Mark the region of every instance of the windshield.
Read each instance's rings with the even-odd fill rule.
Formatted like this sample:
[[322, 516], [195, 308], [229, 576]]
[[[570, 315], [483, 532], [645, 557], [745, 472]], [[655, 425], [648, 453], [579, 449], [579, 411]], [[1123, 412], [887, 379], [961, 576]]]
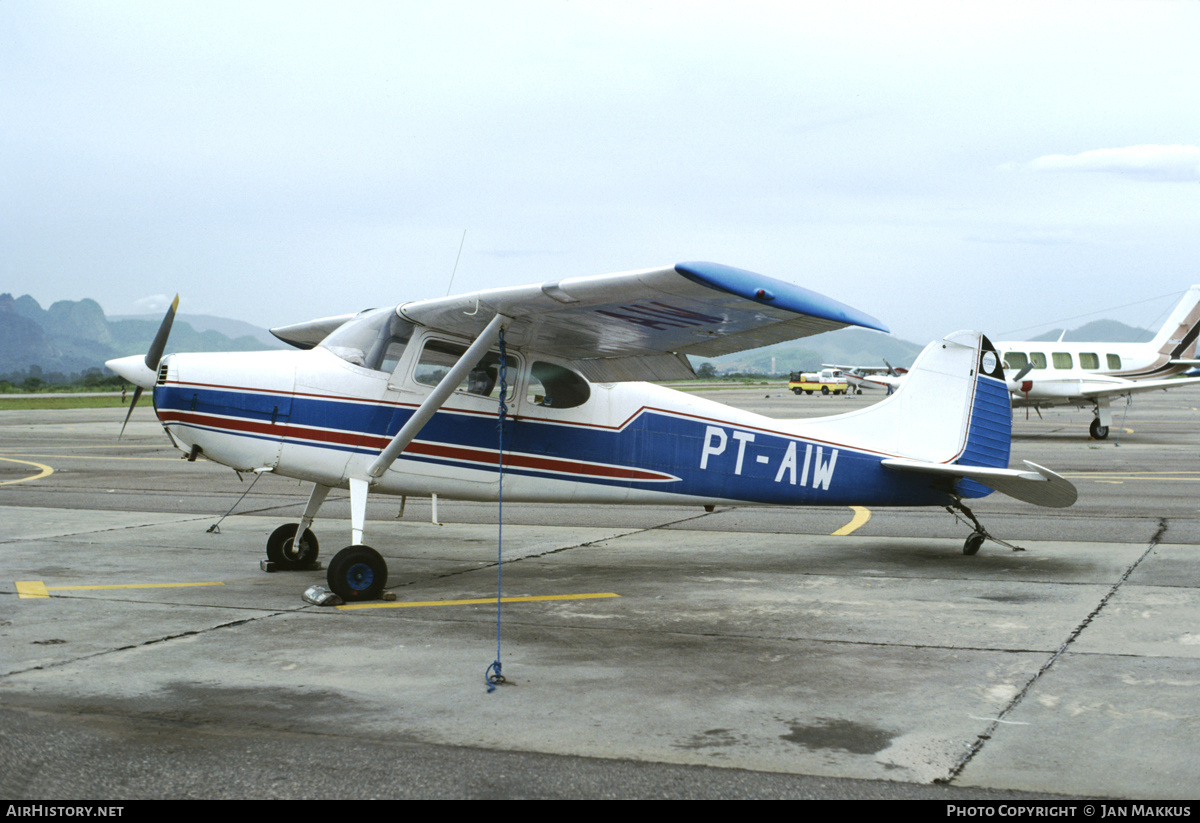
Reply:
[[391, 308], [369, 311], [345, 323], [325, 338], [319, 345], [346, 361], [361, 367], [390, 373], [398, 362], [412, 334], [413, 328], [411, 323], [399, 317]]

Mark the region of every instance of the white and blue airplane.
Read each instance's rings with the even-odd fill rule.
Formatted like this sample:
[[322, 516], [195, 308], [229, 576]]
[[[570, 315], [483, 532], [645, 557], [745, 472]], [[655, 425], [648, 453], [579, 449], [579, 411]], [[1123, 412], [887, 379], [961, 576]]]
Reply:
[[985, 336], [959, 331], [929, 345], [912, 367], [902, 389], [875, 405], [840, 415], [804, 420], [776, 420], [645, 382], [694, 377], [687, 354], [711, 357], [854, 325], [886, 331], [880, 321], [835, 300], [775, 279], [714, 263], [683, 263], [675, 266], [592, 277], [581, 277], [416, 302], [272, 330], [299, 351], [163, 354], [177, 300], [147, 355], [108, 361], [110, 367], [142, 389], [152, 389], [155, 411], [172, 442], [193, 460], [200, 456], [243, 472], [266, 472], [310, 482], [313, 490], [299, 523], [281, 525], [268, 539], [267, 556], [280, 568], [314, 568], [319, 542], [310, 528], [331, 488], [350, 489], [351, 542], [327, 564], [328, 587], [347, 601], [378, 598], [389, 575], [383, 556], [363, 543], [367, 498], [374, 493], [487, 501], [503, 500], [603, 504], [940, 506], [965, 514], [975, 526], [963, 552], [974, 555], [988, 534], [964, 502], [997, 491], [1040, 506], [1069, 507], [1077, 497], [1072, 483], [1033, 463], [1009, 469], [1011, 410], [1000, 357]]

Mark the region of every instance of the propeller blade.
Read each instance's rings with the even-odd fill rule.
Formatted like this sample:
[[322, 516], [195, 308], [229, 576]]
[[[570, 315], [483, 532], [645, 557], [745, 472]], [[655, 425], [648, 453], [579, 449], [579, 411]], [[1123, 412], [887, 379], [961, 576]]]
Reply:
[[156, 373], [164, 351], [173, 323], [179, 302], [179, 297], [177, 293], [166, 314], [145, 357], [145, 365], [152, 371]]
[[1019, 382], [1031, 371], [1033, 367], [1033, 363], [1027, 363], [1013, 378], [1014, 382]]
[[120, 440], [127, 425], [134, 409], [143, 391], [142, 386], [137, 386], [131, 399], [129, 408], [118, 438]]

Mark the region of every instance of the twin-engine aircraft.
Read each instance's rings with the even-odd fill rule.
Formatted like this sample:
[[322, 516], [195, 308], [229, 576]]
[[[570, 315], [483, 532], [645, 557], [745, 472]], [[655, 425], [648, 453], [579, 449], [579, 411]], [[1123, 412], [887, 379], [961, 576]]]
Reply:
[[1058, 342], [1000, 342], [996, 345], [1011, 373], [1010, 388], [1014, 407], [1040, 408], [1063, 405], [1092, 409], [1095, 416], [1090, 426], [1091, 436], [1099, 441], [1107, 438], [1112, 421], [1111, 403], [1113, 399], [1149, 391], [1170, 389], [1200, 383], [1200, 377], [1180, 378], [1174, 376], [1200, 365], [1197, 355], [1197, 341], [1200, 336], [1200, 285], [1194, 285], [1185, 294], [1151, 342], [1138, 344]]
[[351, 540], [327, 565], [328, 587], [347, 601], [378, 598], [387, 582], [387, 564], [363, 539], [369, 493], [483, 500], [522, 501], [623, 504], [844, 506], [939, 506], [962, 512], [975, 524], [963, 552], [973, 555], [989, 535], [963, 502], [998, 491], [1041, 506], [1067, 507], [1077, 499], [1072, 483], [1033, 463], [1009, 470], [1011, 412], [1000, 357], [984, 336], [962, 331], [930, 344], [914, 364], [901, 391], [875, 405], [837, 416], [803, 420], [775, 420], [645, 382], [695, 377], [686, 355], [712, 357], [853, 325], [887, 331], [878, 320], [828, 297], [750, 272], [711, 263], [684, 263], [671, 267], [559, 281], [416, 302], [272, 330], [301, 351], [163, 355], [175, 307], [170, 310], [149, 353], [107, 363], [140, 389], [152, 389], [156, 413], [172, 442], [192, 459], [203, 457], [242, 472], [268, 472], [312, 483], [312, 492], [299, 523], [282, 525], [268, 538], [266, 555], [280, 568], [312, 568], [319, 546], [310, 528], [331, 488], [350, 489]]

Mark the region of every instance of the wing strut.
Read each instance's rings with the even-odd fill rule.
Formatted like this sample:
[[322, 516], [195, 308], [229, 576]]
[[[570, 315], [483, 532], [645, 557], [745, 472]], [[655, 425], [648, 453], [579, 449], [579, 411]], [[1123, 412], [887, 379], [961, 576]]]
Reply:
[[[361, 545], [365, 522], [366, 505], [370, 483], [382, 476], [459, 385], [497, 337], [500, 327], [510, 319], [498, 313], [493, 318], [383, 450], [367, 470], [368, 478], [356, 477], [348, 478], [351, 497], [351, 517], [352, 545]], [[321, 487], [317, 486], [314, 492], [314, 498]]]
[[497, 338], [499, 329], [509, 318], [497, 313], [476, 339], [397, 433], [368, 469], [369, 477], [376, 479], [381, 477], [459, 385], [473, 367]]

